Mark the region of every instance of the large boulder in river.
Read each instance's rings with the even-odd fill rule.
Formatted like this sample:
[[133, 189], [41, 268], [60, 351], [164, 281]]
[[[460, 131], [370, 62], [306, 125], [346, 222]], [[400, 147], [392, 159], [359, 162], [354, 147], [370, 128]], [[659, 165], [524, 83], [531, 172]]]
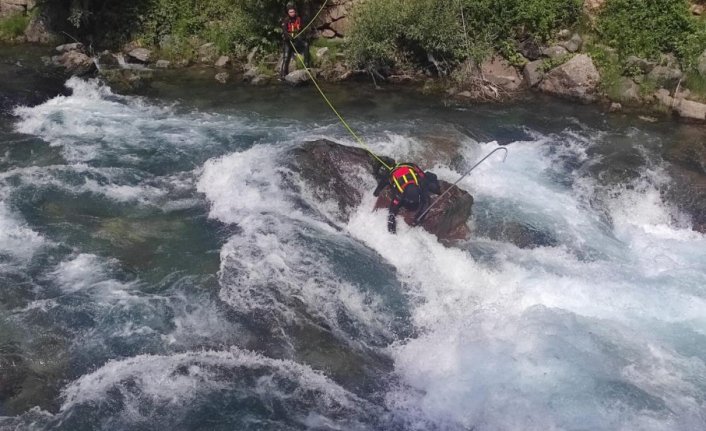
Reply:
[[[385, 169], [363, 148], [345, 146], [326, 140], [319, 140], [307, 143], [292, 151], [291, 166], [310, 187], [316, 200], [336, 202], [340, 211], [342, 221], [347, 221], [355, 208], [359, 207], [363, 199], [363, 193], [373, 193], [372, 186], [367, 191], [363, 184], [375, 184], [379, 175], [387, 173]], [[455, 188], [428, 213], [421, 227], [435, 235], [443, 242], [466, 239], [470, 236], [470, 231], [466, 223], [471, 214], [473, 198], [467, 191]], [[388, 208], [390, 200], [391, 192], [389, 187], [377, 200], [375, 208]], [[399, 214], [410, 225], [415, 213], [403, 210]], [[452, 185], [440, 180], [442, 193]], [[395, 163], [390, 159], [385, 159], [385, 163]]]
[[546, 74], [543, 80], [539, 85], [540, 89], [545, 92], [557, 96], [580, 101], [586, 103], [590, 103], [596, 101], [598, 93], [598, 85], [600, 81], [600, 75], [589, 55], [581, 54], [574, 57], [564, 64], [553, 69]]
[[52, 59], [55, 64], [64, 68], [69, 73], [73, 75], [80, 76], [86, 75], [95, 71], [96, 67], [94, 60], [87, 55], [79, 51], [68, 51]]

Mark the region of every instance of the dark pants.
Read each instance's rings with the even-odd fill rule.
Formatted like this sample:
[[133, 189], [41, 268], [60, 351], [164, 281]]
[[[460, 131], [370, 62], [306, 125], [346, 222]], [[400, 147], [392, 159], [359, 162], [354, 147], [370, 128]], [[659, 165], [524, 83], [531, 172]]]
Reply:
[[[289, 64], [295, 52], [289, 40], [285, 40], [283, 44], [283, 58], [280, 76], [283, 77], [289, 73]], [[299, 53], [304, 56], [304, 61], [307, 68], [309, 68], [311, 64], [311, 60], [309, 50], [309, 43], [302, 39], [295, 39], [293, 42], [294, 46]]]

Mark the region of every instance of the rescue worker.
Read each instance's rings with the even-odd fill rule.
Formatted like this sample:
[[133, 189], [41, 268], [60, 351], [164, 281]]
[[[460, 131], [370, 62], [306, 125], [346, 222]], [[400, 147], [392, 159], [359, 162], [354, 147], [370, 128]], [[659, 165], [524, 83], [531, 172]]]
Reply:
[[389, 184], [393, 189], [393, 197], [389, 209], [387, 228], [389, 232], [396, 233], [396, 217], [401, 207], [412, 211], [417, 210], [414, 221], [413, 226], [415, 226], [421, 222], [420, 217], [424, 211], [428, 208], [429, 202], [429, 193], [440, 194], [440, 186], [436, 175], [430, 172], [425, 172], [415, 164], [411, 163], [394, 164], [394, 168], [389, 172], [389, 175], [381, 176], [377, 187], [374, 192], [374, 196], [378, 196]]
[[289, 72], [289, 65], [293, 55], [295, 54], [295, 50], [304, 56], [304, 62], [306, 67], [310, 67], [311, 60], [309, 50], [309, 45], [306, 39], [306, 35], [300, 33], [307, 27], [303, 18], [299, 15], [295, 4], [290, 2], [286, 5], [287, 14], [283, 19], [281, 24], [283, 35], [283, 56], [280, 74], [280, 79], [283, 79]]

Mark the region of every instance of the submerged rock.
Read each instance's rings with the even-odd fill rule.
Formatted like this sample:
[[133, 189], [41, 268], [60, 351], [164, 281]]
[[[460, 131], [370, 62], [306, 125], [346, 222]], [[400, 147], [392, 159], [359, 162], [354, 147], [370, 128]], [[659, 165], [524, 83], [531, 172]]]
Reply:
[[[300, 174], [302, 179], [310, 185], [316, 198], [323, 201], [332, 201], [337, 203], [341, 214], [340, 219], [344, 222], [348, 220], [353, 210], [361, 204], [364, 192], [372, 194], [374, 185], [377, 181], [376, 173], [386, 173], [383, 167], [362, 148], [345, 146], [326, 140], [311, 141], [292, 151], [292, 169]], [[466, 223], [471, 214], [473, 202], [473, 197], [466, 191], [455, 188], [445, 198], [428, 213], [421, 227], [435, 235], [442, 241], [446, 242], [470, 238], [470, 230]], [[375, 208], [388, 208], [392, 191], [388, 188], [377, 200]], [[411, 225], [415, 212], [402, 210], [399, 217]], [[442, 193], [452, 185], [440, 180]], [[369, 190], [361, 188], [361, 184], [370, 184]], [[432, 201], [438, 197], [432, 195]]]

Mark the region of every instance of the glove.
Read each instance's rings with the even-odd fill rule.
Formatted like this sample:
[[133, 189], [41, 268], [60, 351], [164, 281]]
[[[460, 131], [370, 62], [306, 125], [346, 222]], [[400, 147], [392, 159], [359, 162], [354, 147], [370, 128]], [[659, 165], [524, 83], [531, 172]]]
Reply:
[[393, 234], [396, 234], [396, 220], [394, 215], [390, 214], [388, 218], [388, 224], [387, 222], [388, 232], [389, 232]]

